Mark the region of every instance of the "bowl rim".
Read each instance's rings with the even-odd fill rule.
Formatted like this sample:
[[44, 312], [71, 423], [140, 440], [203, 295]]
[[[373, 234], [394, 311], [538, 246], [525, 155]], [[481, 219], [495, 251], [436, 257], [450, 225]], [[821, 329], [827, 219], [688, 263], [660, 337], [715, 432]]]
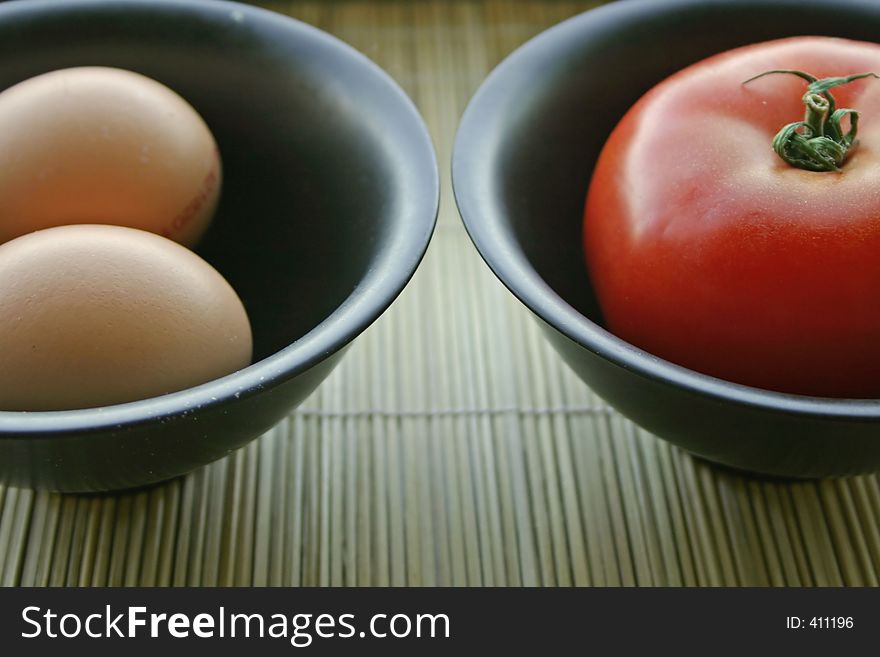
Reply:
[[242, 369], [206, 383], [156, 397], [102, 407], [55, 411], [0, 411], [0, 440], [56, 438], [103, 430], [119, 430], [193, 412], [253, 396], [295, 377], [343, 349], [389, 308], [411, 279], [424, 256], [434, 232], [439, 211], [440, 183], [436, 151], [423, 118], [412, 100], [389, 74], [365, 55], [336, 36], [294, 18], [262, 8], [227, 0], [217, 0], [207, 3], [195, 0], [93, 0], [15, 0], [0, 5], [0, 18], [18, 13], [95, 11], [139, 8], [153, 12], [169, 10], [191, 12], [202, 17], [210, 13], [263, 24], [271, 29], [286, 29], [294, 37], [312, 40], [358, 62], [366, 74], [374, 76], [400, 104], [410, 118], [411, 147], [420, 160], [410, 167], [423, 191], [393, 237], [393, 248], [384, 249], [384, 256], [375, 261], [355, 288], [335, 310], [309, 331], [284, 348]]
[[[705, 7], [705, 0], [623, 0], [583, 12], [546, 29], [519, 46], [491, 71], [472, 97], [463, 113], [453, 145], [451, 171], [453, 192], [465, 229], [484, 261], [510, 292], [540, 319], [561, 334], [607, 361], [647, 379], [675, 386], [692, 394], [754, 409], [809, 417], [869, 422], [880, 419], [880, 400], [817, 397], [772, 391], [735, 383], [694, 371], [653, 355], [621, 339], [583, 315], [560, 296], [536, 271], [509, 230], [505, 230], [504, 212], [491, 199], [496, 180], [490, 168], [493, 132], [485, 127], [492, 125], [494, 113], [504, 111], [508, 93], [515, 87], [519, 67], [536, 66], [557, 54], [560, 46], [601, 25], [643, 20], [646, 15]], [[837, 9], [847, 5], [864, 9], [866, 3], [855, 0], [774, 0], [778, 3], [802, 9], [804, 4], [819, 4]], [[713, 0], [713, 5], [742, 7], [741, 0]]]

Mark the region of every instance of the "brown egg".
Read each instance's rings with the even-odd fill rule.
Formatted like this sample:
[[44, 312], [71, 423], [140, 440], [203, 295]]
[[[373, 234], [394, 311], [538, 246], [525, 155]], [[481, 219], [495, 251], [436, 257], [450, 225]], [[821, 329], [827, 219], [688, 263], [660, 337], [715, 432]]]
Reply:
[[225, 375], [250, 364], [252, 340], [248, 319], [240, 299], [222, 276], [196, 254], [166, 238], [135, 229], [101, 225], [71, 225], [35, 232], [0, 245], [0, 410], [56, 410], [95, 407], [151, 397], [187, 388]]
[[186, 101], [161, 83], [130, 71], [103, 67], [80, 67], [55, 71], [26, 80], [0, 93], [0, 243], [35, 230], [74, 223], [118, 224], [154, 232], [189, 246], [194, 245], [206, 229], [216, 207], [221, 181], [221, 167], [216, 143], [204, 121]]

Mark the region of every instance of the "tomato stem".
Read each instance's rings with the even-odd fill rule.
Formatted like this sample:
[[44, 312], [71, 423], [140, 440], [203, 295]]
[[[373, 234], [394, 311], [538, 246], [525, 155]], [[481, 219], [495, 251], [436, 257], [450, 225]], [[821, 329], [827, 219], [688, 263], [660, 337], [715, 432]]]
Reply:
[[[839, 172], [850, 151], [856, 146], [859, 114], [854, 109], [837, 109], [834, 98], [828, 90], [834, 87], [867, 77], [880, 78], [877, 74], [870, 72], [841, 77], [833, 77], [818, 79], [807, 73], [795, 70], [770, 70], [742, 82], [746, 84], [769, 74], [789, 74], [798, 76], [808, 82], [807, 90], [802, 99], [806, 107], [804, 120], [787, 124], [775, 136], [772, 143], [773, 149], [784, 161], [793, 166], [810, 171], [830, 171]], [[845, 117], [850, 117], [850, 130], [844, 134], [841, 122]]]

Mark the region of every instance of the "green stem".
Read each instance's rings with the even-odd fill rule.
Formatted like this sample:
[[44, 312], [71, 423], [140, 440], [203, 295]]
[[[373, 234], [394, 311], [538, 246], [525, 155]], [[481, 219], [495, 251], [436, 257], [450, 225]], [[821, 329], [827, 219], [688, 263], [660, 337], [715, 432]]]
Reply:
[[829, 112], [830, 105], [829, 101], [820, 94], [806, 94], [803, 99], [806, 106], [805, 117], [803, 122], [812, 135], [823, 135], [825, 131], [825, 127]]
[[[765, 72], [746, 80], [743, 85], [769, 74], [790, 74], [798, 76], [808, 82], [807, 90], [802, 99], [806, 107], [804, 120], [788, 124], [777, 133], [772, 143], [775, 152], [790, 165], [810, 171], [832, 171], [839, 172], [849, 153], [857, 145], [858, 112], [851, 109], [837, 109], [834, 99], [829, 90], [834, 87], [867, 77], [880, 78], [880, 76], [870, 72], [843, 77], [834, 77], [819, 79], [805, 72], [794, 70], [774, 70]], [[841, 122], [848, 115], [851, 127], [847, 133], [843, 133]]]

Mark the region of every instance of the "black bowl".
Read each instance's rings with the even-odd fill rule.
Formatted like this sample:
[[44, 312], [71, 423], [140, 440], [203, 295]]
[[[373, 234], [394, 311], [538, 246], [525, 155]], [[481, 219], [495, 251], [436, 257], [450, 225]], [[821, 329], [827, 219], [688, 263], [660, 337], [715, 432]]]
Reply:
[[82, 65], [114, 66], [137, 71], [162, 82], [186, 98], [206, 120], [218, 142], [225, 170], [219, 212], [198, 251], [228, 279], [245, 303], [254, 332], [254, 365], [221, 379], [159, 398], [88, 410], [56, 412], [0, 412], [0, 480], [8, 484], [71, 491], [95, 491], [138, 486], [177, 476], [228, 454], [274, 425], [322, 381], [352, 341], [389, 306], [411, 277], [425, 251], [436, 220], [439, 190], [436, 160], [427, 131], [413, 104], [386, 74], [354, 49], [315, 28], [261, 9], [225, 2], [181, 1], [21, 0], [0, 5], [0, 89], [49, 70]]
[[503, 61], [475, 94], [463, 117], [455, 143], [452, 168], [456, 200], [471, 239], [495, 274], [537, 317], [549, 339], [575, 372], [618, 410], [652, 432], [704, 458], [736, 468], [779, 476], [812, 477], [862, 473], [880, 470], [880, 401], [827, 399], [782, 394], [739, 385], [691, 371], [646, 353], [605, 330], [584, 268], [581, 234], [584, 200], [594, 161], [614, 125], [640, 96], [671, 73], [708, 56], [741, 45], [794, 35], [832, 35], [874, 42], [880, 32], [880, 2], [866, 0], [625, 0], [579, 15], [540, 34]]

